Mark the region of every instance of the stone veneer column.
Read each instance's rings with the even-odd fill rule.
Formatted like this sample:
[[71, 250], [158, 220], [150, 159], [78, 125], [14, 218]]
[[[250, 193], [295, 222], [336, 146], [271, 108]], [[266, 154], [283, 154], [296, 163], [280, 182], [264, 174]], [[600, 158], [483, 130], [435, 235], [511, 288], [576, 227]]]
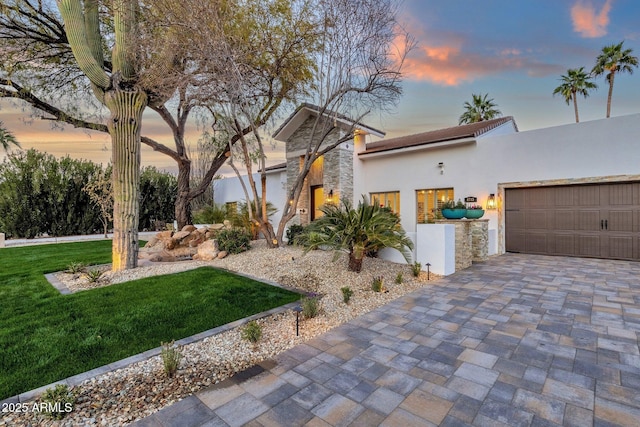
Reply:
[[449, 224], [454, 225], [455, 229], [455, 270], [458, 271], [470, 267], [472, 264], [473, 259], [472, 254], [472, 237], [470, 231], [470, 220], [460, 219], [462, 220], [439, 220], [435, 223], [444, 224]]
[[485, 261], [488, 257], [488, 219], [471, 220], [467, 219], [462, 219], [458, 220], [439, 220], [435, 223], [442, 224], [450, 224], [455, 226], [455, 270], [457, 271], [470, 267], [473, 262]]
[[5, 233], [0, 233], [0, 248], [6, 247], [5, 246]]
[[477, 220], [471, 220], [470, 225], [470, 229], [472, 240], [472, 258], [473, 262], [477, 262], [486, 261], [488, 258], [489, 244], [488, 229], [489, 219], [479, 219]]

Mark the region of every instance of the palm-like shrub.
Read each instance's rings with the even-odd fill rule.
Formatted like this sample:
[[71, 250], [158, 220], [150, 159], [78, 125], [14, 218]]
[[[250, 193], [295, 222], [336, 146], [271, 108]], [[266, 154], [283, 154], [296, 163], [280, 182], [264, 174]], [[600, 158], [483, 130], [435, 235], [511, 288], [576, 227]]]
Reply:
[[299, 236], [298, 242], [304, 246], [306, 252], [315, 249], [324, 247], [334, 249], [336, 253], [334, 260], [338, 258], [341, 251], [349, 254], [348, 267], [350, 271], [361, 272], [363, 259], [367, 253], [375, 252], [385, 247], [394, 248], [401, 252], [409, 263], [412, 256], [409, 251], [414, 246], [401, 226], [399, 217], [387, 208], [369, 204], [364, 197], [355, 210], [348, 201], [343, 200], [340, 205], [326, 204], [319, 209], [325, 214], [307, 226], [303, 234]]

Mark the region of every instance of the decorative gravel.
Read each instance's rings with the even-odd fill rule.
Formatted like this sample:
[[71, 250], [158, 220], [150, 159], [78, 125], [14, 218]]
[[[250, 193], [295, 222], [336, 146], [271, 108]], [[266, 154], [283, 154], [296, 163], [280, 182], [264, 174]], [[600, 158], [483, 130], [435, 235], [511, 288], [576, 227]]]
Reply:
[[[212, 261], [186, 261], [142, 266], [135, 269], [116, 273], [106, 271], [98, 282], [90, 284], [84, 275], [57, 274], [58, 279], [74, 292], [155, 275], [168, 274], [203, 266], [213, 266], [271, 281], [321, 295], [321, 311], [318, 317], [301, 320], [299, 337], [295, 335], [295, 315], [293, 311], [273, 315], [257, 320], [263, 331], [262, 339], [256, 347], [241, 338], [241, 328], [233, 329], [181, 348], [183, 358], [176, 376], [169, 379], [164, 373], [161, 358], [157, 356], [121, 369], [89, 379], [73, 389], [79, 395], [74, 410], [61, 421], [53, 421], [38, 413], [1, 414], [0, 426], [26, 426], [30, 425], [57, 426], [95, 425], [104, 426], [122, 426], [145, 417], [192, 394], [288, 349], [401, 296], [427, 285], [427, 275], [425, 271], [417, 278], [413, 277], [410, 266], [371, 258], [365, 258], [361, 274], [347, 271], [347, 256], [343, 255], [333, 263], [333, 252], [314, 251], [304, 255], [300, 248], [294, 247], [267, 249], [264, 241], [253, 241], [251, 251]], [[373, 277], [384, 277], [385, 293], [374, 292], [371, 288]], [[344, 303], [340, 288], [349, 286], [353, 292], [349, 305]], [[395, 283], [398, 273], [402, 274], [402, 284]], [[431, 281], [439, 277], [431, 274]]]

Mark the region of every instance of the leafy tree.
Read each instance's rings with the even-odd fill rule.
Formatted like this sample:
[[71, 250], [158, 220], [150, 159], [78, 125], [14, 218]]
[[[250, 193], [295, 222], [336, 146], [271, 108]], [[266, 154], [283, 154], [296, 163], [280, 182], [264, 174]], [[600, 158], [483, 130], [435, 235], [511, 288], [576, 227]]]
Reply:
[[586, 98], [589, 94], [589, 90], [597, 89], [597, 85], [589, 80], [592, 78], [584, 71], [584, 67], [580, 67], [579, 69], [568, 69], [567, 74], [561, 76], [561, 85], [555, 88], [552, 95], [561, 94], [568, 106], [573, 101], [576, 123], [579, 123], [579, 118], [577, 102], [577, 95], [579, 94]]
[[[407, 53], [415, 44], [403, 30], [398, 20], [398, 0], [318, 0], [311, 2], [305, 13], [309, 33], [317, 43], [313, 46], [316, 65], [311, 71], [311, 84], [305, 87], [304, 99], [310, 101], [317, 113], [310, 132], [300, 149], [301, 157], [299, 173], [290, 179], [287, 191], [287, 201], [282, 208], [282, 217], [276, 229], [268, 217], [266, 186], [265, 144], [258, 129], [253, 128], [251, 134], [244, 134], [239, 137], [240, 157], [246, 169], [251, 192], [250, 197], [256, 214], [253, 219], [258, 224], [270, 247], [276, 247], [282, 244], [287, 224], [296, 214], [296, 208], [314, 161], [343, 143], [354, 139], [358, 125], [365, 116], [373, 111], [384, 111], [396, 104], [401, 94], [402, 66]], [[247, 126], [260, 111], [243, 92], [238, 92], [224, 115], [227, 119], [226, 123], [231, 133], [239, 134], [238, 130]], [[252, 173], [252, 163], [257, 163], [261, 184], [260, 194]], [[347, 116], [352, 117], [348, 126], [339, 128], [337, 121]], [[241, 79], [237, 87], [245, 87], [251, 83]]]
[[592, 74], [599, 76], [606, 73], [606, 80], [609, 84], [609, 88], [607, 100], [607, 110], [606, 117], [610, 118], [612, 93], [616, 73], [622, 73], [626, 72], [632, 74], [634, 68], [638, 67], [638, 57], [632, 55], [633, 50], [630, 48], [624, 50], [623, 45], [624, 41], [617, 44], [608, 45], [603, 47], [601, 52], [596, 59], [596, 63], [592, 70]]
[[499, 117], [503, 114], [496, 108], [497, 106], [493, 99], [488, 99], [488, 94], [480, 95], [472, 94], [472, 102], [465, 102], [464, 105], [465, 112], [459, 117], [459, 124], [466, 124], [489, 120]]
[[6, 152], [9, 148], [11, 144], [19, 147], [19, 144], [14, 135], [5, 128], [2, 121], [0, 121], [0, 144]]
[[113, 196], [111, 174], [111, 168], [108, 168], [107, 171], [101, 172], [83, 187], [83, 191], [88, 194], [93, 204], [99, 208], [100, 212], [100, 219], [102, 223], [104, 232], [104, 237], [108, 238], [108, 230], [113, 218], [112, 214], [113, 210]]
[[[68, 36], [59, 13], [48, 1], [22, 0], [6, 0], [0, 8], [0, 46], [5, 60], [0, 63], [0, 97], [23, 100], [46, 119], [70, 124], [74, 126], [104, 132], [110, 131], [102, 122], [100, 104], [87, 114], [87, 92], [95, 90], [93, 79], [106, 83], [105, 75], [121, 89], [134, 88], [147, 96], [148, 108], [158, 114], [172, 132], [174, 148], [144, 135], [140, 136], [141, 142], [173, 159], [178, 165], [178, 187], [174, 215], [180, 227], [191, 222], [190, 202], [208, 190], [220, 167], [228, 160], [229, 149], [239, 138], [239, 134], [231, 134], [211, 146], [204, 172], [191, 181], [192, 160], [184, 137], [190, 116], [197, 114], [199, 124], [217, 123], [216, 117], [209, 115], [219, 103], [225, 103], [235, 94], [238, 74], [255, 85], [247, 93], [250, 99], [261, 99], [260, 111], [240, 132], [245, 134], [265, 124], [277, 111], [281, 104], [301, 94], [300, 81], [304, 80], [313, 66], [310, 47], [317, 40], [307, 30], [303, 13], [309, 0], [267, 0], [259, 2], [183, 0], [154, 0], [147, 2], [132, 0], [117, 0], [111, 5], [106, 4], [95, 14], [97, 0], [58, 0], [61, 10], [70, 5], [77, 5], [73, 16], [87, 18], [89, 46]], [[76, 40], [75, 52], [83, 45], [82, 62], [75, 60], [71, 47]], [[82, 32], [82, 26], [67, 25], [68, 29]], [[268, 27], [255, 25], [261, 19]], [[90, 74], [87, 68], [87, 58], [92, 65]], [[124, 57], [128, 65], [121, 70]], [[99, 90], [97, 100], [103, 100]], [[88, 53], [96, 55], [93, 61]]]
[[375, 204], [369, 204], [364, 195], [357, 208], [353, 209], [351, 203], [343, 199], [341, 206], [329, 204], [325, 205], [320, 208], [324, 215], [307, 226], [299, 237], [298, 242], [302, 244], [307, 252], [313, 249], [327, 247], [336, 250], [334, 261], [342, 251], [349, 254], [348, 269], [357, 272], [361, 272], [363, 260], [367, 253], [374, 253], [383, 248], [387, 247], [396, 249], [402, 253], [407, 263], [411, 262], [411, 255], [410, 251], [413, 247], [413, 243], [406, 235], [400, 224], [400, 218], [389, 209]]

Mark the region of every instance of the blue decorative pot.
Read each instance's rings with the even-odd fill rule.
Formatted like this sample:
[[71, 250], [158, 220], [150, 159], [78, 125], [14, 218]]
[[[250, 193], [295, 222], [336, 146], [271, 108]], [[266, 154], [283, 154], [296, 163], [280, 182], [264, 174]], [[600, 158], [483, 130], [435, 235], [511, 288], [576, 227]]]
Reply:
[[466, 212], [465, 217], [468, 219], [477, 219], [481, 218], [484, 214], [485, 211], [482, 209], [467, 209]]
[[444, 218], [449, 219], [460, 219], [464, 218], [467, 211], [466, 209], [442, 209], [442, 214]]

